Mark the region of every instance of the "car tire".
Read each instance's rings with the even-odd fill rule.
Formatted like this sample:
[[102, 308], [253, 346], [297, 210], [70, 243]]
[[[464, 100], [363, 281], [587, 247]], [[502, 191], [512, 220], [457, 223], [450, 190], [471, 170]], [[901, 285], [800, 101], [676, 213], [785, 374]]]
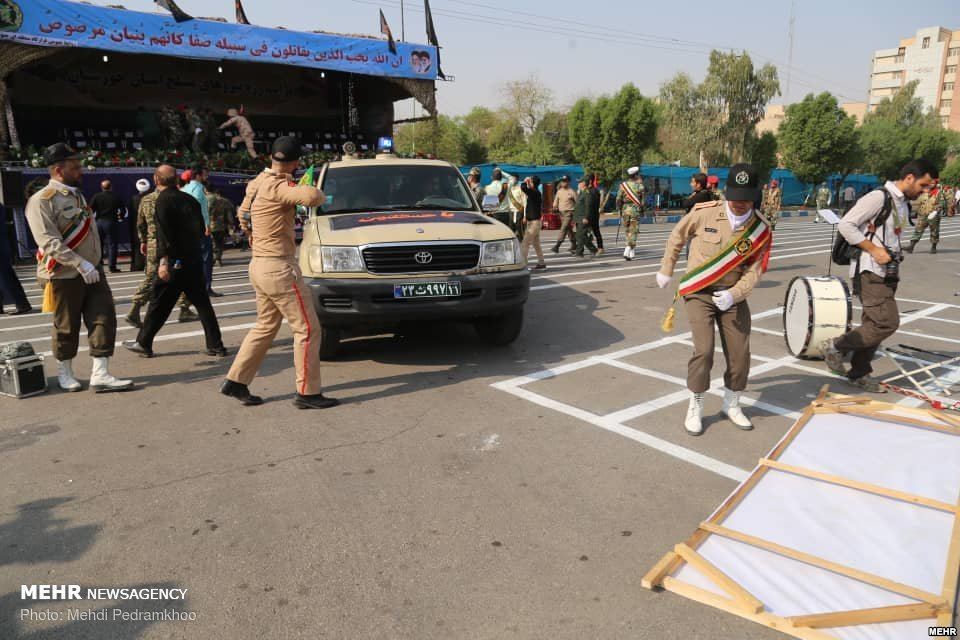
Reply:
[[320, 339], [319, 358], [326, 360], [333, 359], [336, 355], [339, 349], [341, 337], [341, 333], [339, 329], [331, 328], [320, 324]]
[[505, 346], [511, 344], [518, 338], [523, 326], [523, 308], [519, 307], [508, 311], [502, 315], [478, 319], [474, 324], [476, 331], [482, 340], [494, 346]]

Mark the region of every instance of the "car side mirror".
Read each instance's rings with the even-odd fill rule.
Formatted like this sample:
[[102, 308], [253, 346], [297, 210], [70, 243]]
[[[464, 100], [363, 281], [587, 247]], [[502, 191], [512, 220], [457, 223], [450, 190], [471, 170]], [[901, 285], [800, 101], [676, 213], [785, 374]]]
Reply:
[[497, 195], [484, 195], [481, 205], [482, 210], [486, 213], [490, 213], [494, 211], [499, 207], [500, 201]]

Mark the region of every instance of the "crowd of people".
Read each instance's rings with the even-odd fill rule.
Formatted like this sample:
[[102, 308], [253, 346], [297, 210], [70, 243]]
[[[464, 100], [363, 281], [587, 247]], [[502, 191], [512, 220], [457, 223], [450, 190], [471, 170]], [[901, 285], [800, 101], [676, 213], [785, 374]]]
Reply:
[[[103, 271], [118, 271], [115, 225], [133, 210], [145, 274], [125, 321], [140, 329], [136, 338], [122, 345], [143, 357], [152, 357], [155, 337], [178, 304], [181, 321], [198, 318], [203, 326], [207, 356], [227, 357], [212, 300], [212, 265], [222, 260], [224, 238], [236, 218], [253, 250], [248, 274], [256, 295], [257, 323], [244, 340], [220, 390], [248, 406], [263, 402], [248, 389], [284, 320], [294, 333], [297, 407], [330, 408], [339, 402], [323, 395], [320, 377], [317, 316], [296, 261], [295, 206], [317, 206], [324, 200], [321, 190], [293, 182], [303, 152], [298, 140], [287, 136], [274, 142], [271, 167], [250, 181], [238, 214], [231, 203], [208, 187], [206, 168], [198, 165], [180, 173], [170, 165], [157, 166], [152, 183], [142, 179], [129, 210], [106, 180], [88, 205], [79, 188], [82, 172], [79, 155], [63, 143], [45, 150], [51, 181], [30, 198], [25, 214], [38, 248], [38, 280], [44, 287], [44, 307], [53, 314], [53, 349], [60, 387], [67, 392], [82, 389], [73, 369], [82, 323], [86, 326], [93, 366], [89, 386], [98, 392], [129, 390], [134, 381], [115, 378], [108, 369], [116, 338], [115, 304]], [[747, 300], [766, 270], [783, 196], [775, 180], [763, 185], [752, 165], [731, 166], [726, 188], [721, 191], [715, 177], [699, 173], [691, 176], [691, 195], [683, 201], [684, 215], [671, 231], [656, 280], [661, 289], [670, 285], [681, 253], [687, 251], [687, 269], [677, 288], [673, 303], [684, 302], [695, 343], [687, 381], [691, 396], [684, 427], [692, 436], [702, 433], [703, 394], [708, 390], [717, 329], [726, 362], [724, 412], [738, 428], [753, 428], [739, 403], [749, 377], [751, 316]], [[938, 169], [922, 159], [905, 165], [898, 178], [857, 199], [851, 187], [840, 194], [844, 209], [839, 232], [852, 249], [851, 280], [864, 308], [860, 327], [820, 346], [828, 366], [865, 391], [883, 392], [883, 386], [870, 376], [873, 356], [880, 344], [897, 330], [900, 318], [895, 299], [903, 254], [912, 252], [928, 227], [931, 235], [931, 254], [937, 251], [940, 217], [957, 213], [960, 191], [938, 183]], [[489, 184], [482, 184], [479, 170], [470, 171], [466, 182], [482, 210], [515, 230], [525, 261], [532, 246], [538, 257], [531, 270], [547, 268], [540, 240], [544, 203], [539, 177], [522, 178], [496, 169]], [[569, 176], [559, 179], [550, 208], [560, 217], [560, 230], [551, 252], [559, 253], [565, 241], [574, 257], [596, 256], [604, 250], [600, 224], [601, 195], [594, 175], [584, 174], [573, 189]], [[625, 236], [624, 259], [633, 260], [645, 193], [639, 167], [630, 167], [615, 197]], [[0, 263], [0, 293], [16, 302], [16, 314], [31, 309], [6, 260]], [[829, 198], [829, 189], [819, 189], [816, 198]], [[908, 244], [905, 235], [912, 221], [915, 227]], [[663, 327], [672, 326], [672, 306]]]
[[[93, 365], [88, 387], [97, 392], [125, 391], [134, 387], [133, 380], [115, 378], [109, 371], [109, 360], [114, 354], [117, 329], [115, 302], [105, 274], [105, 258], [111, 271], [116, 271], [116, 253], [110, 249], [111, 227], [126, 210], [106, 180], [89, 206], [80, 188], [82, 180], [81, 156], [61, 142], [45, 149], [44, 163], [49, 169], [49, 183], [28, 199], [26, 219], [38, 248], [38, 280], [44, 288], [44, 310], [53, 313], [52, 349], [60, 388], [70, 393], [83, 389], [73, 370], [82, 323], [86, 328]], [[321, 390], [317, 317], [296, 262], [295, 215], [297, 206], [316, 206], [324, 200], [320, 189], [292, 183], [303, 152], [298, 139], [283, 136], [273, 143], [271, 166], [249, 183], [238, 219], [252, 250], [249, 278], [256, 293], [257, 322], [244, 340], [220, 391], [250, 407], [263, 402], [248, 389], [284, 320], [294, 333], [296, 384], [295, 406], [304, 410], [334, 407], [339, 401], [324, 396]], [[177, 306], [193, 305], [204, 328], [206, 355], [221, 358], [228, 356], [210, 296], [220, 296], [212, 288], [213, 262], [222, 257], [222, 244], [233, 206], [208, 188], [206, 167], [196, 166], [179, 174], [173, 166], [160, 164], [153, 175], [154, 191], [144, 179], [135, 198], [139, 247], [145, 259], [145, 279], [133, 299], [133, 307], [126, 320], [140, 329], [136, 338], [121, 344], [141, 357], [153, 357], [154, 338]], [[147, 306], [141, 321], [140, 309]]]

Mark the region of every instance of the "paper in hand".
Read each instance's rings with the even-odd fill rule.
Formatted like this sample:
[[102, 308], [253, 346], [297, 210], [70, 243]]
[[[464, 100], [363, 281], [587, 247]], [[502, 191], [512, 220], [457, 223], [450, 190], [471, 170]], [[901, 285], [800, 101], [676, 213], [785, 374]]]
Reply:
[[829, 209], [821, 209], [817, 211], [820, 217], [821, 217], [829, 223], [834, 225], [839, 223], [840, 219], [833, 210]]

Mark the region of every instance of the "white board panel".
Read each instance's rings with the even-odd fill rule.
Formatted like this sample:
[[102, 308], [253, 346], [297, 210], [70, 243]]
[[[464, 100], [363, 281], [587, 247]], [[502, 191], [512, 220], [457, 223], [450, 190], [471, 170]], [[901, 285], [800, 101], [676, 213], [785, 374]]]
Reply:
[[960, 438], [939, 431], [842, 414], [821, 414], [813, 416], [778, 459], [784, 463], [913, 494], [952, 504], [957, 504], [960, 485]]
[[763, 478], [720, 525], [843, 565], [934, 593], [941, 593], [947, 550], [955, 521], [952, 514], [770, 469]]

